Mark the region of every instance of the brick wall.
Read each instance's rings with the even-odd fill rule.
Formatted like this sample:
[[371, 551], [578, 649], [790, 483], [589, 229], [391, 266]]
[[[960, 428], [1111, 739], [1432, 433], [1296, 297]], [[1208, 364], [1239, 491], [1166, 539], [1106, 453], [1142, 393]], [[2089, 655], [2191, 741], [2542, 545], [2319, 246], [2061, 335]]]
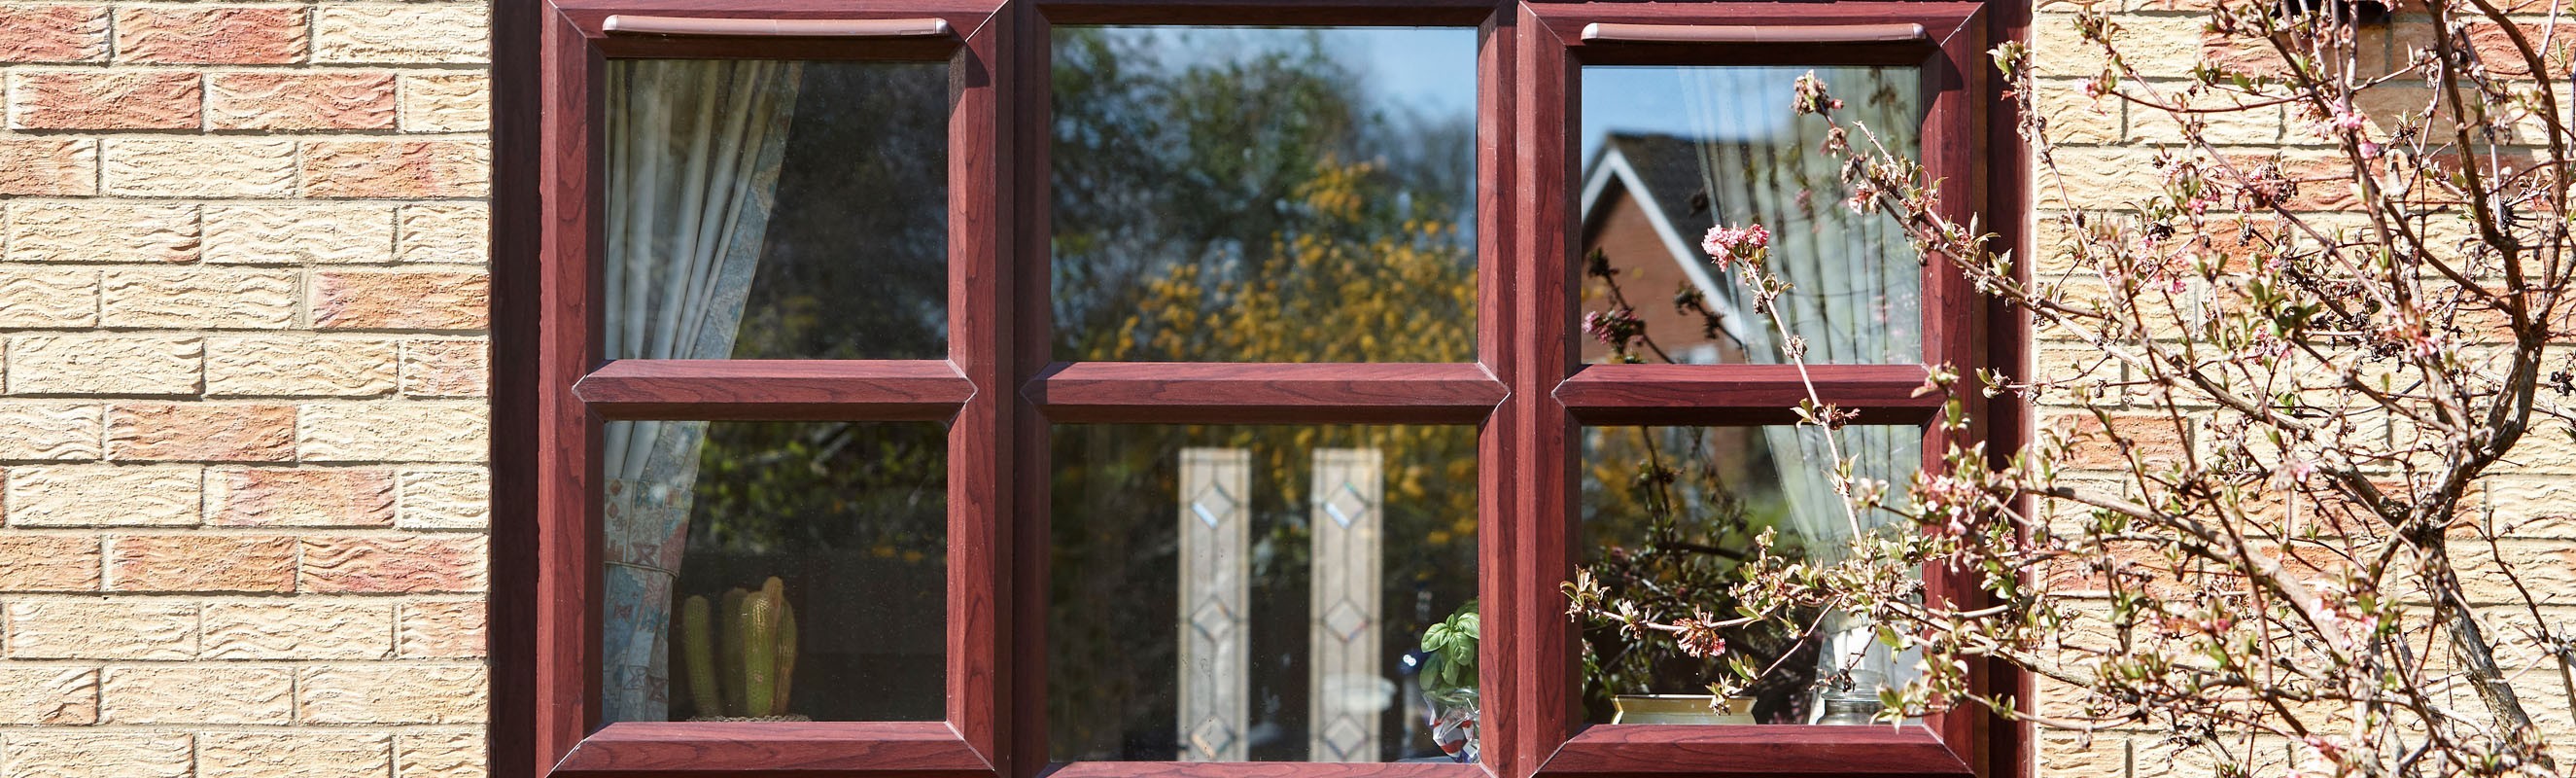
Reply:
[[[2035, 14], [2032, 37], [2034, 66], [2044, 75], [2038, 90], [2065, 175], [2064, 197], [2043, 177], [2032, 192], [2040, 207], [2035, 273], [2052, 274], [2068, 267], [2047, 217], [2058, 208], [2123, 209], [2158, 192], [2158, 172], [2150, 163], [2157, 144], [2179, 145], [2181, 129], [2168, 114], [2107, 101], [2097, 105], [2083, 95], [2083, 81], [2104, 66], [2099, 48], [2078, 38], [2072, 4], [2042, 3]], [[2481, 487], [2472, 509], [2492, 517], [2503, 538], [2497, 545], [2541, 598], [2555, 602], [2542, 612], [2556, 622], [2576, 624], [2576, 485], [2576, 452], [2565, 424], [2535, 419], [2535, 429]], [[2253, 68], [2260, 60], [2204, 34], [2207, 0], [2130, 0], [2101, 7], [2128, 9], [2114, 14], [2124, 55], [2140, 72], [2183, 78], [2205, 58]], [[2206, 754], [2168, 744], [2162, 731], [2136, 727], [2086, 738], [2063, 732], [2042, 733], [2037, 765], [2042, 776], [2211, 776], [2215, 769]], [[2206, 137], [2224, 153], [2251, 158], [2283, 153], [2290, 165], [2321, 164], [2335, 156], [2332, 148], [2294, 124], [2288, 112], [2276, 107], [2251, 112], [2210, 114]], [[2522, 700], [2551, 738], [2561, 765], [2576, 763], [2576, 723], [2554, 672], [2526, 673], [2514, 679]], [[2402, 65], [2409, 47], [2431, 47], [2427, 18], [2419, 7], [2402, 7], [2390, 26], [2363, 28], [2356, 53], [2364, 67]], [[2496, 570], [2494, 555], [2479, 548], [2461, 560], [2471, 598], [2489, 608], [2492, 636], [2532, 621]], [[2359, 224], [2350, 187], [2339, 182], [2303, 186], [2291, 206], [2323, 224]], [[2054, 379], [2072, 378], [2092, 362], [2083, 343], [2041, 333], [2033, 343], [2034, 367]], [[2412, 103], [2418, 112], [2427, 94], [2418, 77], [2366, 93], [2361, 109], [2385, 120]], [[2065, 464], [2073, 479], [2110, 478], [2122, 454], [2103, 446], [2078, 446]], [[2141, 413], [2128, 431], [2145, 446], [2173, 453], [2195, 444]], [[2035, 414], [2041, 426], [2075, 434], [2100, 423], [2067, 407], [2043, 407]], [[2043, 685], [2039, 704], [2075, 711], [2071, 689]], [[2294, 751], [2288, 742], [2267, 742], [2257, 752], [2277, 769]], [[2546, 19], [2547, 4], [2525, 4], [2535, 25]], [[2498, 49], [2487, 49], [2487, 62], [2521, 62]], [[2474, 707], [2474, 694], [2461, 690], [2461, 703]], [[2460, 236], [2427, 241], [2449, 246]]]
[[487, 4], [436, 0], [409, 4], [0, 4], [0, 88], [5, 88], [5, 128], [0, 128], [0, 528], [0, 776], [474, 776], [483, 773], [486, 460]]

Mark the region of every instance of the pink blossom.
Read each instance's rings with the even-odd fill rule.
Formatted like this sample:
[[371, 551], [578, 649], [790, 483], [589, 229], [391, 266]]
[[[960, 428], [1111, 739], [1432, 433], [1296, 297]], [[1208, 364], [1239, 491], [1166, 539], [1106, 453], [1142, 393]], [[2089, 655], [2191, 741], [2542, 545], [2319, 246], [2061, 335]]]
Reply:
[[1622, 348], [1642, 332], [1643, 324], [1629, 308], [1623, 307], [1612, 311], [1592, 311], [1585, 314], [1583, 321], [1583, 330], [1589, 335], [1603, 343]]
[[1763, 225], [1754, 224], [1740, 228], [1727, 227], [1722, 225], [1712, 227], [1703, 239], [1702, 247], [1721, 268], [1727, 267], [1732, 260], [1739, 258], [1751, 259], [1766, 248], [1771, 235]]

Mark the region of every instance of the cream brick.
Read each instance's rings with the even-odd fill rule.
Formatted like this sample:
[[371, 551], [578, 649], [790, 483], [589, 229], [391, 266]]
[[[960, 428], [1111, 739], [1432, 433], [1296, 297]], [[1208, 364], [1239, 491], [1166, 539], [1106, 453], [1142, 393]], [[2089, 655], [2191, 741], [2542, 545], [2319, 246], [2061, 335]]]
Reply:
[[487, 746], [481, 733], [472, 730], [440, 733], [404, 733], [396, 736], [395, 758], [397, 778], [483, 778], [487, 773]]
[[394, 524], [396, 481], [391, 471], [370, 468], [334, 469], [221, 468], [207, 474], [207, 523], [219, 526], [318, 527], [385, 527]]
[[6, 504], [7, 525], [22, 527], [130, 526], [187, 526], [199, 523], [202, 468], [169, 466], [68, 465], [15, 467], [7, 469]]
[[405, 471], [400, 478], [397, 524], [402, 528], [418, 530], [441, 529], [475, 529], [489, 526], [489, 477], [485, 471], [423, 471]]
[[205, 391], [211, 397], [373, 397], [393, 393], [397, 382], [397, 340], [376, 338], [288, 337], [217, 337], [207, 342]]
[[439, 203], [402, 206], [399, 219], [400, 232], [396, 251], [398, 260], [408, 263], [484, 263], [488, 256], [489, 228], [489, 206], [481, 203]]
[[0, 752], [6, 770], [0, 770], [1, 778], [184, 778], [192, 773], [192, 740], [189, 734], [150, 732], [102, 734], [60, 730], [17, 731], [7, 736], [5, 750]]
[[314, 61], [321, 63], [478, 63], [488, 60], [489, 30], [487, 9], [471, 5], [410, 5], [402, 6], [323, 6], [316, 10]]
[[212, 603], [204, 606], [202, 658], [210, 660], [368, 660], [388, 658], [393, 652], [394, 605], [369, 602], [321, 601], [305, 598], [269, 603]]
[[89, 327], [96, 325], [99, 307], [100, 272], [93, 270], [21, 267], [0, 268], [0, 328], [20, 329]]
[[2079, 81], [2051, 79], [2038, 82], [2038, 101], [2045, 113], [2050, 141], [2061, 144], [2100, 144], [2117, 142], [2123, 137], [2126, 104], [2115, 99], [2089, 100], [2082, 94]]
[[488, 395], [488, 361], [486, 343], [480, 339], [408, 340], [402, 344], [401, 390], [403, 394], [415, 397], [479, 397]]
[[135, 336], [36, 335], [9, 338], [6, 389], [12, 395], [80, 395], [151, 396], [196, 395], [204, 388], [201, 367], [205, 351], [204, 341], [191, 337]]
[[85, 667], [24, 666], [20, 667], [0, 667], [0, 725], [88, 725], [97, 723], [99, 712], [99, 674], [97, 669]]
[[0, 461], [76, 461], [97, 460], [102, 454], [101, 442], [104, 432], [104, 405], [49, 402], [11, 401], [0, 403]]
[[331, 725], [444, 724], [479, 724], [485, 720], [488, 674], [480, 665], [451, 665], [429, 666], [407, 664], [327, 666], [302, 670], [298, 683], [299, 714], [303, 723]]
[[281, 329], [297, 323], [300, 279], [298, 272], [281, 270], [208, 270], [165, 271], [111, 270], [105, 274], [102, 310], [102, 323], [112, 327], [192, 329]]
[[402, 604], [398, 619], [398, 649], [404, 658], [478, 658], [487, 655], [487, 620], [485, 603], [478, 600], [442, 602], [414, 602]]
[[2041, 208], [2123, 208], [2133, 203], [2143, 202], [2160, 191], [2162, 178], [2153, 163], [2154, 153], [2141, 150], [2117, 148], [2071, 148], [2058, 151], [2057, 156], [2065, 197], [2060, 196], [2061, 181], [2051, 179], [2045, 171], [2040, 173], [2033, 193]]
[[211, 263], [275, 264], [337, 264], [382, 263], [393, 261], [394, 206], [364, 203], [315, 205], [211, 205], [205, 211], [205, 261]]
[[187, 602], [129, 599], [96, 601], [13, 602], [7, 606], [7, 656], [20, 659], [180, 660], [195, 657], [197, 642], [197, 604]]
[[280, 140], [179, 139], [110, 138], [102, 143], [107, 193], [114, 195], [144, 197], [285, 197], [295, 195], [295, 142]]
[[80, 262], [167, 263], [196, 261], [201, 244], [198, 206], [184, 203], [99, 203], [84, 201], [15, 203], [10, 206], [6, 257], [13, 262]]
[[299, 418], [298, 453], [304, 462], [398, 461], [403, 462], [482, 462], [488, 457], [488, 408], [479, 402], [421, 402], [389, 403], [319, 403], [304, 405]]
[[2496, 532], [2502, 536], [2576, 540], [2576, 480], [2560, 477], [2500, 476], [2482, 480], [2488, 513]]
[[[2300, 140], [2292, 136], [2287, 114], [2279, 105], [2220, 111], [2213, 109], [2241, 107], [2244, 103], [2212, 99], [2205, 99], [2195, 106], [2206, 111], [2189, 115], [2203, 122], [2202, 137], [2209, 143], [2223, 145], [2271, 145]], [[2178, 144], [2183, 142], [2182, 125], [2175, 115], [2160, 110], [2131, 106], [2127, 140], [2136, 143]], [[2170, 96], [2180, 93], [2181, 84], [2160, 83], [2153, 86], [2159, 93]]]
[[[2202, 55], [2202, 16], [2154, 16], [2122, 14], [2111, 17], [2120, 29], [2112, 36], [2130, 65], [2147, 74], [2188, 74]], [[2100, 45], [2082, 40], [2071, 18], [2061, 16], [2031, 26], [2034, 71], [2043, 76], [2084, 79], [2102, 73], [2108, 61]]]
[[400, 82], [401, 128], [407, 132], [481, 132], [489, 130], [489, 78], [481, 74], [413, 74], [403, 76]]
[[386, 778], [392, 775], [392, 735], [385, 733], [354, 733], [279, 731], [211, 732], [198, 735], [196, 778]]
[[111, 667], [106, 670], [102, 684], [101, 721], [107, 724], [175, 724], [194, 725], [285, 724], [293, 720], [293, 677], [288, 669], [245, 667], [230, 664], [171, 667]]

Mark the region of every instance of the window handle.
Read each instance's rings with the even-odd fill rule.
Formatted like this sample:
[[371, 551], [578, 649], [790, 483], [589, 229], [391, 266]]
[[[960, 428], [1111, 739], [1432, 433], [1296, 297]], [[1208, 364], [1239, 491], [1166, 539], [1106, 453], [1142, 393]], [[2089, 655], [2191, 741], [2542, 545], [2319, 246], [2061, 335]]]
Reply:
[[1580, 39], [1587, 42], [1764, 44], [1816, 44], [1914, 42], [1929, 40], [1922, 24], [1898, 23], [1832, 25], [1680, 25], [1609, 23], [1592, 23], [1583, 28]]
[[952, 33], [947, 20], [936, 18], [877, 19], [772, 19], [619, 15], [606, 16], [602, 28], [606, 33], [701, 36], [814, 37], [849, 38], [917, 38], [946, 37]]

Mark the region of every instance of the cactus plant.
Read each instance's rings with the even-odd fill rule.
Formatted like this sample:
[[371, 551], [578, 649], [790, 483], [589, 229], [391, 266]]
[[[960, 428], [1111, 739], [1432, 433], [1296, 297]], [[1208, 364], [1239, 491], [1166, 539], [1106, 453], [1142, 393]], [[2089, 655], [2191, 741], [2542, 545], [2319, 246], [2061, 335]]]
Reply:
[[700, 718], [743, 717], [763, 718], [785, 716], [796, 655], [797, 632], [792, 609], [787, 605], [783, 580], [771, 576], [757, 592], [734, 588], [722, 594], [713, 609], [705, 596], [690, 596], [682, 603], [679, 639], [691, 699]]
[[788, 709], [794, 668], [797, 654], [797, 629], [793, 610], [782, 597], [779, 601], [779, 620], [776, 636], [776, 691], [773, 704], [776, 710], [783, 712]]
[[746, 707], [741, 680], [744, 670], [744, 637], [741, 630], [742, 620], [738, 617], [749, 592], [738, 587], [727, 590], [721, 597], [720, 608], [715, 616], [721, 636], [719, 644], [719, 677], [724, 680], [721, 684], [722, 710], [712, 715], [727, 716], [739, 716]]
[[775, 715], [773, 709], [776, 687], [776, 658], [778, 605], [782, 598], [780, 579], [771, 576], [760, 591], [746, 597], [739, 617], [742, 622], [743, 683], [746, 715], [760, 716]]
[[681, 612], [682, 655], [691, 701], [699, 715], [713, 715], [725, 710], [719, 693], [711, 628], [711, 618], [708, 600], [703, 596], [691, 596], [685, 599]]

